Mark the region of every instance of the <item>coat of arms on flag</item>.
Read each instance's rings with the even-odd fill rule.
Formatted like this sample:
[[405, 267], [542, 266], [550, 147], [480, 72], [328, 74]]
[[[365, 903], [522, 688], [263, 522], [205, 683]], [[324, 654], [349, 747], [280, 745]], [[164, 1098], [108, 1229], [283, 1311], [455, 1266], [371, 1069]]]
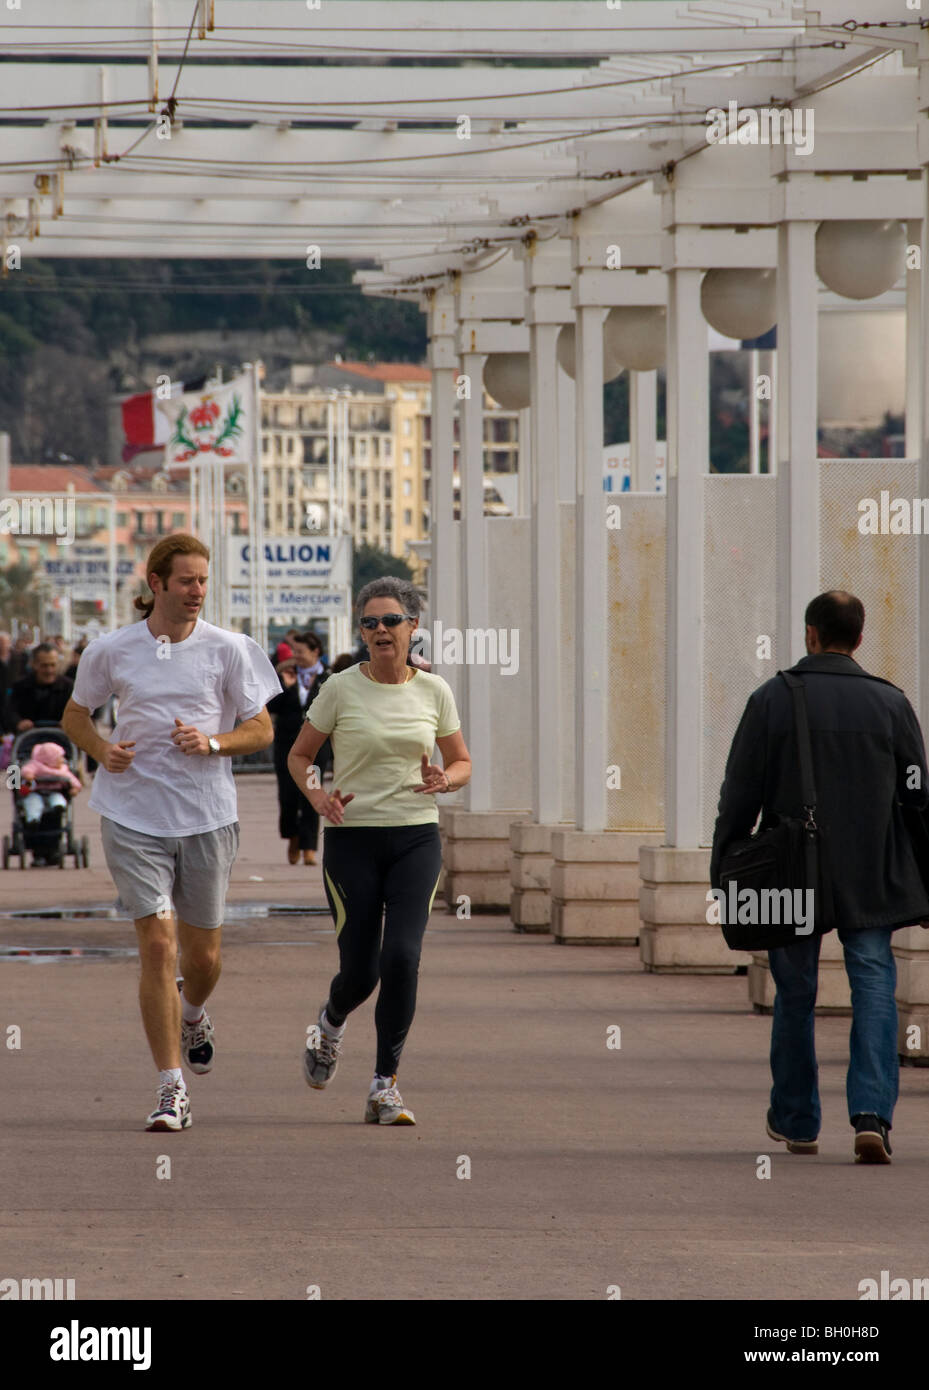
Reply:
[[248, 463], [250, 458], [248, 423], [250, 395], [247, 378], [243, 376], [223, 385], [190, 393], [186, 392], [172, 399], [156, 402], [158, 408], [171, 422], [173, 431], [165, 446], [165, 467], [187, 463], [193, 460], [210, 458], [232, 462]]

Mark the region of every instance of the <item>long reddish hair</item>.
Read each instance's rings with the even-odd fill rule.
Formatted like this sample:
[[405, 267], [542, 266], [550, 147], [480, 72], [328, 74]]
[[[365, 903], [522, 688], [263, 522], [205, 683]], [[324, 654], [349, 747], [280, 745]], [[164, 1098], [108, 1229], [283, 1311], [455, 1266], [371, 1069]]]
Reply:
[[[171, 575], [174, 557], [178, 555], [199, 555], [209, 561], [211, 552], [199, 539], [192, 535], [183, 533], [177, 533], [165, 537], [156, 543], [149, 555], [146, 566], [146, 584], [154, 572], [165, 586]], [[148, 599], [139, 594], [134, 600], [134, 607], [147, 618], [151, 615], [154, 607], [154, 598]]]

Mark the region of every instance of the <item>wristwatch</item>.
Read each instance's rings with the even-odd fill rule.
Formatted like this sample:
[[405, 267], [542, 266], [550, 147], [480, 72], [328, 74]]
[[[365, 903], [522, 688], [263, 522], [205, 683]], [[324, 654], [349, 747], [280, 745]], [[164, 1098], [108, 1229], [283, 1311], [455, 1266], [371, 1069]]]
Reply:
[[210, 754], [219, 754], [221, 750], [219, 742], [217, 738], [211, 735], [208, 739]]

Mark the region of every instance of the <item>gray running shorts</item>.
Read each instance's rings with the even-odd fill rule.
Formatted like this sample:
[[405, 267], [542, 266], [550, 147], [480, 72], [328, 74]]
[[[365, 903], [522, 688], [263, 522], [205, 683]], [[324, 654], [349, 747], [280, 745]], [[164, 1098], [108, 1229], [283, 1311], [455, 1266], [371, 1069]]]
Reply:
[[173, 909], [182, 920], [192, 926], [213, 929], [222, 926], [228, 885], [239, 842], [239, 822], [204, 833], [177, 837], [153, 836], [121, 825], [106, 817], [101, 817], [101, 833], [107, 865], [117, 889], [121, 905], [134, 920], [156, 914], [166, 915]]

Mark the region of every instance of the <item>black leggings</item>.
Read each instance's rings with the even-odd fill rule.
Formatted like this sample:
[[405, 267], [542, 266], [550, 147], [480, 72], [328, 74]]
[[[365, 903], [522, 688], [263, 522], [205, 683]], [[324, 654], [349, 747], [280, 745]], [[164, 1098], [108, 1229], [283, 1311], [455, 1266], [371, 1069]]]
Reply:
[[323, 876], [328, 902], [335, 922], [341, 967], [331, 983], [326, 1009], [330, 1021], [337, 1026], [371, 995], [380, 980], [375, 1016], [377, 1038], [376, 1073], [386, 1076], [394, 1075], [415, 1010], [421, 946], [442, 865], [441, 844], [437, 823], [402, 826], [324, 827]]

